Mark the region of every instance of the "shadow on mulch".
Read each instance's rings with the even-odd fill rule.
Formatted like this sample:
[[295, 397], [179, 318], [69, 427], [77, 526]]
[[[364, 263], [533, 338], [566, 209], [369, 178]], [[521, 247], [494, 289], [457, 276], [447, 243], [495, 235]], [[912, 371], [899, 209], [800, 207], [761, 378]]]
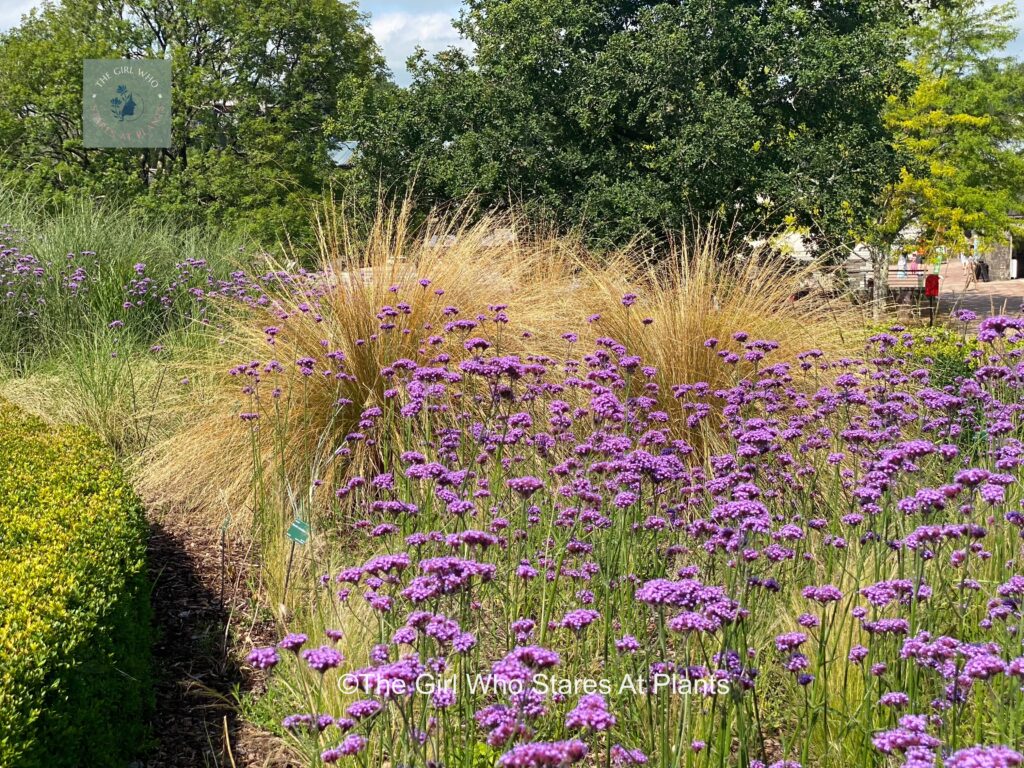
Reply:
[[149, 568], [155, 635], [153, 654], [156, 707], [152, 728], [153, 746], [142, 764], [150, 768], [201, 768], [205, 766], [287, 766], [276, 739], [243, 722], [237, 710], [237, 696], [262, 682], [244, 674], [239, 661], [253, 644], [269, 641], [274, 627], [254, 618], [247, 580], [250, 551], [241, 543], [189, 523], [187, 513], [150, 510]]

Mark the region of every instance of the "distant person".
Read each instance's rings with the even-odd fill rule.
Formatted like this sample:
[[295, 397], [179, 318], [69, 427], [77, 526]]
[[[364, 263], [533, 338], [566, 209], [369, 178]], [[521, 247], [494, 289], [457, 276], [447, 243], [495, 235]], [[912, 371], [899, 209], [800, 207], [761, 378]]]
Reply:
[[898, 258], [897, 265], [897, 270], [899, 278], [905, 278], [907, 275], [907, 266], [908, 262], [906, 254], [900, 254]]
[[910, 258], [909, 268], [911, 277], [917, 277], [917, 286], [919, 290], [923, 287], [923, 273], [920, 254], [914, 253]]

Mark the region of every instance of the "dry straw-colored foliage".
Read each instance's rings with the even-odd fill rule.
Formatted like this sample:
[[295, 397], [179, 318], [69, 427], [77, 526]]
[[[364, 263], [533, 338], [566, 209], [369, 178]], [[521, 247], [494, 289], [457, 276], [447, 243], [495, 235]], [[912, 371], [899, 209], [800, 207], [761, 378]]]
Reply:
[[[210, 509], [210, 520], [221, 520], [226, 506], [235, 514], [252, 509], [254, 455], [264, 483], [275, 483], [282, 495], [281, 524], [297, 509], [316, 504], [318, 495], [335, 486], [348, 467], [330, 458], [346, 434], [355, 428], [362, 408], [381, 403], [385, 382], [380, 370], [400, 357], [424, 362], [423, 339], [443, 326], [445, 306], [458, 306], [460, 318], [493, 317], [493, 305], [508, 305], [509, 324], [472, 332], [489, 337], [504, 353], [567, 354], [566, 331], [580, 335], [574, 354], [582, 355], [597, 337], [613, 337], [656, 369], [664, 406], [673, 416], [681, 413], [671, 400], [671, 385], [704, 381], [714, 386], [729, 384], [736, 373], [703, 345], [710, 336], [726, 340], [736, 331], [780, 342], [782, 356], [817, 347], [831, 354], [849, 346], [845, 332], [857, 325], [848, 302], [813, 295], [793, 303], [792, 293], [814, 281], [814, 266], [784, 268], [759, 253], [733, 259], [726, 239], [712, 229], [680, 245], [653, 267], [634, 249], [598, 256], [587, 252], [577, 239], [531, 231], [514, 217], [437, 218], [414, 230], [405, 207], [380, 214], [369, 231], [357, 237], [337, 208], [328, 206], [318, 221], [320, 276], [306, 285], [316, 296], [279, 291], [270, 310], [224, 305], [209, 376], [222, 378], [224, 384], [201, 405], [197, 418], [147, 452], [139, 462], [142, 488], [153, 499]], [[261, 384], [261, 419], [254, 431], [238, 415], [254, 407], [242, 393], [240, 380], [223, 375], [229, 367], [245, 361], [279, 359], [287, 368], [274, 382], [283, 392], [272, 402]], [[344, 352], [349, 381], [298, 375], [291, 363], [304, 356], [321, 358], [327, 349]], [[395, 319], [397, 330], [380, 333], [380, 308], [408, 302], [410, 312]], [[282, 328], [272, 348], [266, 342], [268, 325]], [[635, 306], [623, 307], [622, 297], [629, 292], [638, 296]], [[450, 344], [443, 348], [455, 357], [466, 352]], [[353, 401], [353, 406], [337, 408], [338, 397]], [[314, 494], [313, 480], [324, 481]], [[686, 435], [700, 445], [701, 435]]]

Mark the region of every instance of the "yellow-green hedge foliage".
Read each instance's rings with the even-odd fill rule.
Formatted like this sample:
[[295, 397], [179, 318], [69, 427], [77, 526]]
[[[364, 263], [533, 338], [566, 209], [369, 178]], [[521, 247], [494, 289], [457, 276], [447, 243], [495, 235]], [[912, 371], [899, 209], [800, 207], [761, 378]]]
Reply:
[[118, 469], [110, 452], [94, 437], [76, 428], [52, 428], [0, 401], [0, 766], [15, 768], [43, 766], [122, 766], [142, 745], [152, 700], [149, 663], [150, 628], [149, 595], [146, 574], [146, 523], [140, 503]]
[[899, 338], [894, 353], [914, 364], [930, 371], [930, 385], [938, 387], [955, 384], [958, 377], [970, 377], [980, 364], [977, 354], [982, 348], [974, 333], [940, 326], [931, 328], [923, 327], [911, 327], [895, 333], [888, 326], [870, 329], [872, 333], [888, 333]]

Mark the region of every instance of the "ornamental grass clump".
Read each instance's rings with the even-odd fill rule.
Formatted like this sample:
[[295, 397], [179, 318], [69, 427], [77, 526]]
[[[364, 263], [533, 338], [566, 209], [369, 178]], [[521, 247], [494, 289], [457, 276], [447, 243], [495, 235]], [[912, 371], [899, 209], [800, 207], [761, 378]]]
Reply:
[[[854, 348], [863, 340], [862, 315], [850, 302], [828, 295], [823, 285], [821, 265], [814, 262], [801, 265], [761, 248], [741, 256], [734, 252], [724, 233], [710, 227], [674, 244], [667, 256], [652, 266], [628, 253], [618, 254], [605, 266], [585, 265], [580, 301], [600, 323], [586, 325], [594, 331], [585, 336], [584, 343], [593, 343], [600, 335], [613, 338], [628, 348], [631, 357], [654, 369], [660, 407], [671, 414], [672, 433], [698, 445], [717, 436], [704, 429], [692, 412], [681, 412], [673, 387], [700, 384], [714, 389], [732, 382], [733, 368], [755, 371], [766, 354], [775, 350], [790, 356], [811, 349], [832, 353]], [[727, 348], [724, 343], [738, 332], [758, 343]]]
[[39, 207], [30, 199], [0, 192], [0, 369], [9, 368], [22, 375], [62, 355], [67, 342], [103, 332], [110, 323], [119, 323], [128, 337], [145, 348], [158, 342], [162, 336], [204, 320], [207, 294], [229, 289], [239, 270], [257, 259], [247, 254], [244, 241], [231, 235], [227, 229], [190, 228], [145, 214], [140, 208], [87, 201], [71, 203], [40, 218]]
[[[574, 276], [562, 242], [553, 239], [531, 243], [493, 237], [499, 221], [440, 223], [413, 234], [408, 231], [408, 213], [381, 216], [360, 241], [340, 221], [324, 220], [320, 227], [320, 268], [314, 272], [291, 272], [278, 265], [233, 295], [221, 294], [215, 331], [219, 365], [229, 360], [223, 387], [204, 404], [205, 416], [158, 446], [144, 461], [143, 485], [148, 495], [208, 509], [211, 488], [235, 510], [249, 510], [269, 563], [282, 564], [270, 551], [291, 519], [327, 508], [331, 497], [326, 490], [354, 464], [391, 460], [344, 444], [346, 436], [358, 430], [364, 414], [385, 401], [392, 368], [409, 364], [449, 334], [460, 342], [450, 355], [469, 358], [481, 346], [518, 350], [535, 333], [524, 329], [515, 337], [502, 333], [509, 304], [520, 306], [534, 328], [552, 326], [572, 297]], [[475, 337], [475, 329], [488, 328], [489, 341]], [[223, 514], [219, 500], [213, 514]]]
[[[381, 399], [357, 404], [358, 420], [333, 446], [345, 456], [376, 456], [322, 481], [331, 507], [315, 521], [305, 560], [310, 572], [294, 602], [289, 635], [275, 648], [254, 649], [249, 661], [271, 673], [278, 728], [302, 759], [313, 765], [701, 766], [1012, 765], [1020, 762], [1024, 701], [1022, 533], [1024, 521], [1019, 479], [1024, 460], [1021, 419], [1024, 319], [989, 317], [976, 331], [983, 362], [952, 383], [933, 381], [929, 369], [903, 351], [899, 329], [874, 334], [860, 354], [835, 355], [814, 348], [783, 355], [778, 341], [740, 328], [701, 345], [717, 378], [662, 386], [659, 369], [636, 352], [645, 317], [614, 335], [592, 317], [593, 343], [574, 340], [557, 353], [500, 345], [497, 338], [521, 338], [515, 314], [503, 308], [508, 320], [485, 315], [474, 328], [430, 328], [436, 340], [381, 368]], [[700, 452], [678, 430], [679, 413], [715, 436], [714, 450]], [[266, 410], [254, 408], [247, 427], [262, 428]], [[326, 353], [309, 366], [313, 378], [328, 368]], [[618, 299], [628, 309], [646, 301], [638, 292]]]
[[[514, 217], [430, 219], [422, 228], [412, 229], [406, 210], [383, 211], [368, 232], [356, 235], [330, 206], [319, 224], [320, 262], [314, 272], [277, 267], [217, 302], [216, 345], [224, 387], [202, 407], [206, 415], [149, 453], [142, 473], [146, 495], [208, 509], [221, 520], [224, 500], [232, 510], [249, 510], [261, 540], [275, 548], [291, 519], [324, 515], [346, 478], [393, 463], [397, 436], [409, 428], [405, 415], [389, 413], [383, 422], [396, 439], [350, 440], [391, 396], [392, 381], [437, 355], [436, 371], [417, 370], [418, 387], [444, 389], [450, 368], [485, 355], [495, 360], [571, 358], [612, 334], [663, 365], [656, 372], [660, 408], [672, 414], [671, 432], [704, 450], [700, 412], [681, 413], [671, 385], [715, 387], [735, 370], [755, 370], [762, 351], [751, 348], [724, 367], [697, 328], [741, 321], [753, 332], [763, 331], [788, 351], [809, 340], [825, 351], [843, 344], [841, 327], [851, 317], [814, 299], [787, 301], [809, 276], [805, 270], [779, 274], [763, 256], [742, 261], [731, 256], [723, 239], [711, 233], [676, 253], [660, 269], [639, 269], [637, 252], [598, 256], [585, 251], [576, 240], [539, 234]], [[492, 409], [492, 383], [471, 378], [467, 383], [484, 388], [463, 393], [466, 408]], [[631, 382], [643, 379], [633, 356], [626, 362]], [[268, 562], [285, 567], [280, 558], [268, 556]], [[583, 404], [570, 397], [568, 410]]]

